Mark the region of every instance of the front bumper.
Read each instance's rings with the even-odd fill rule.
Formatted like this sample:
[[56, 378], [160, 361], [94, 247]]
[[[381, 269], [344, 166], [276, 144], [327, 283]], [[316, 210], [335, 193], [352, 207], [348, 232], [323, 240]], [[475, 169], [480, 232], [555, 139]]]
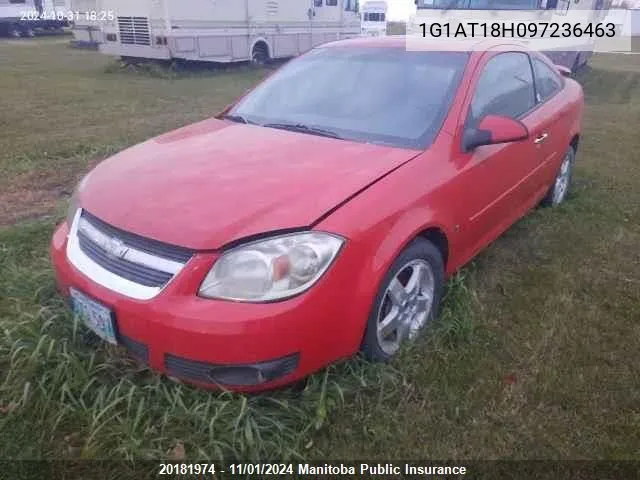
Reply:
[[157, 371], [203, 386], [220, 386], [242, 391], [254, 391], [272, 388], [298, 380], [336, 360], [352, 355], [359, 347], [371, 300], [344, 288], [345, 283], [353, 280], [355, 270], [346, 248], [340, 253], [347, 256], [335, 263], [322, 279], [307, 292], [286, 301], [258, 304], [204, 299], [196, 295], [199, 286], [215, 260], [217, 255], [210, 253], [196, 254], [176, 277], [156, 296], [149, 300], [136, 300], [110, 290], [96, 283], [75, 268], [68, 260], [66, 251], [68, 230], [65, 222], [55, 231], [51, 244], [51, 256], [59, 289], [65, 296], [72, 286], [114, 311], [118, 341], [133, 355]]

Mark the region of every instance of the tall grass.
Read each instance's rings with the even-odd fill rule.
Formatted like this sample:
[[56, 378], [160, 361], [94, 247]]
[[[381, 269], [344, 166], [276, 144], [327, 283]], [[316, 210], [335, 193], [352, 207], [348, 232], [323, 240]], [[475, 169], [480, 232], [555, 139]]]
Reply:
[[[16, 453], [6, 444], [4, 455], [50, 458], [93, 459], [119, 458], [128, 461], [165, 458], [197, 460], [211, 462], [286, 460], [304, 459], [313, 456], [314, 434], [329, 422], [336, 411], [355, 401], [355, 397], [376, 395], [383, 399], [394, 394], [405, 382], [402, 361], [389, 365], [371, 365], [358, 358], [335, 365], [311, 377], [302, 389], [290, 389], [258, 395], [245, 395], [201, 390], [167, 379], [139, 365], [116, 347], [101, 342], [73, 319], [55, 289], [45, 249], [52, 224], [37, 224], [0, 231], [0, 294], [0, 405], [5, 413], [0, 415], [0, 430], [32, 429], [30, 435], [36, 448]], [[435, 342], [442, 347], [468, 338], [470, 315], [465, 305], [468, 294], [460, 276], [450, 283], [441, 322], [425, 344]], [[413, 348], [422, 348], [423, 342]]]

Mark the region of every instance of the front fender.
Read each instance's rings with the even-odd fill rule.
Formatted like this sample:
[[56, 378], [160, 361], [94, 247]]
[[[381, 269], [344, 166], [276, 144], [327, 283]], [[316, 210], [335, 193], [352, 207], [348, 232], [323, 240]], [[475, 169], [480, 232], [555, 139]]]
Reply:
[[349, 338], [348, 343], [355, 351], [359, 346], [373, 303], [388, 270], [399, 255], [412, 241], [430, 229], [437, 229], [448, 239], [450, 259], [454, 248], [450, 240], [453, 236], [455, 222], [446, 207], [446, 202], [437, 201], [438, 207], [433, 206], [438, 197], [420, 184], [421, 175], [416, 175], [416, 171], [422, 170], [419, 162], [411, 161], [393, 174], [383, 179], [344, 205], [317, 225], [316, 229], [340, 234], [348, 239], [349, 261], [353, 273], [350, 277], [353, 290], [353, 299], [347, 307], [349, 322], [354, 322], [344, 332], [359, 332]]

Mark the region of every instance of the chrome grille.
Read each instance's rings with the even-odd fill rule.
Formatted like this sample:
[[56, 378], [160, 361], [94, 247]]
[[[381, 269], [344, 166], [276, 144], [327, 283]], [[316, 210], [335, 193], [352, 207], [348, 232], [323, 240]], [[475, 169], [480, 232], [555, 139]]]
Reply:
[[143, 286], [160, 288], [164, 287], [192, 256], [193, 252], [187, 249], [166, 244], [117, 229], [92, 215], [84, 210], [78, 219], [77, 234], [78, 245], [81, 251], [91, 260], [104, 269], [122, 278]]
[[146, 238], [114, 227], [96, 217], [86, 210], [82, 210], [82, 218], [86, 219], [93, 225], [101, 231], [108, 235], [118, 238], [130, 246], [153, 255], [182, 263], [186, 263], [193, 255], [194, 251], [189, 249]]
[[151, 45], [151, 39], [148, 18], [145, 17], [117, 16], [121, 44], [140, 45]]
[[95, 262], [104, 268], [122, 277], [145, 286], [156, 287], [162, 287], [172, 278], [172, 274], [153, 269], [120, 259], [112, 257], [104, 250], [91, 240], [87, 235], [80, 231], [78, 234], [80, 248], [85, 254]]

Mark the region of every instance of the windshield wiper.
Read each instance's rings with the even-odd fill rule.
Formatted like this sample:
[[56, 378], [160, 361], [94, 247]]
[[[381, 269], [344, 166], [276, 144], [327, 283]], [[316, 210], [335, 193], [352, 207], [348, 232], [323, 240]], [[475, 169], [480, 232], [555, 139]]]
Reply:
[[224, 119], [232, 121], [239, 123], [250, 124], [257, 124], [254, 122], [250, 121], [245, 117], [241, 115], [235, 114], [228, 114], [221, 117]]
[[262, 125], [264, 127], [280, 129], [293, 131], [298, 132], [305, 133], [337, 139], [342, 139], [343, 137], [331, 130], [318, 127], [309, 126], [301, 123], [266, 123]]

